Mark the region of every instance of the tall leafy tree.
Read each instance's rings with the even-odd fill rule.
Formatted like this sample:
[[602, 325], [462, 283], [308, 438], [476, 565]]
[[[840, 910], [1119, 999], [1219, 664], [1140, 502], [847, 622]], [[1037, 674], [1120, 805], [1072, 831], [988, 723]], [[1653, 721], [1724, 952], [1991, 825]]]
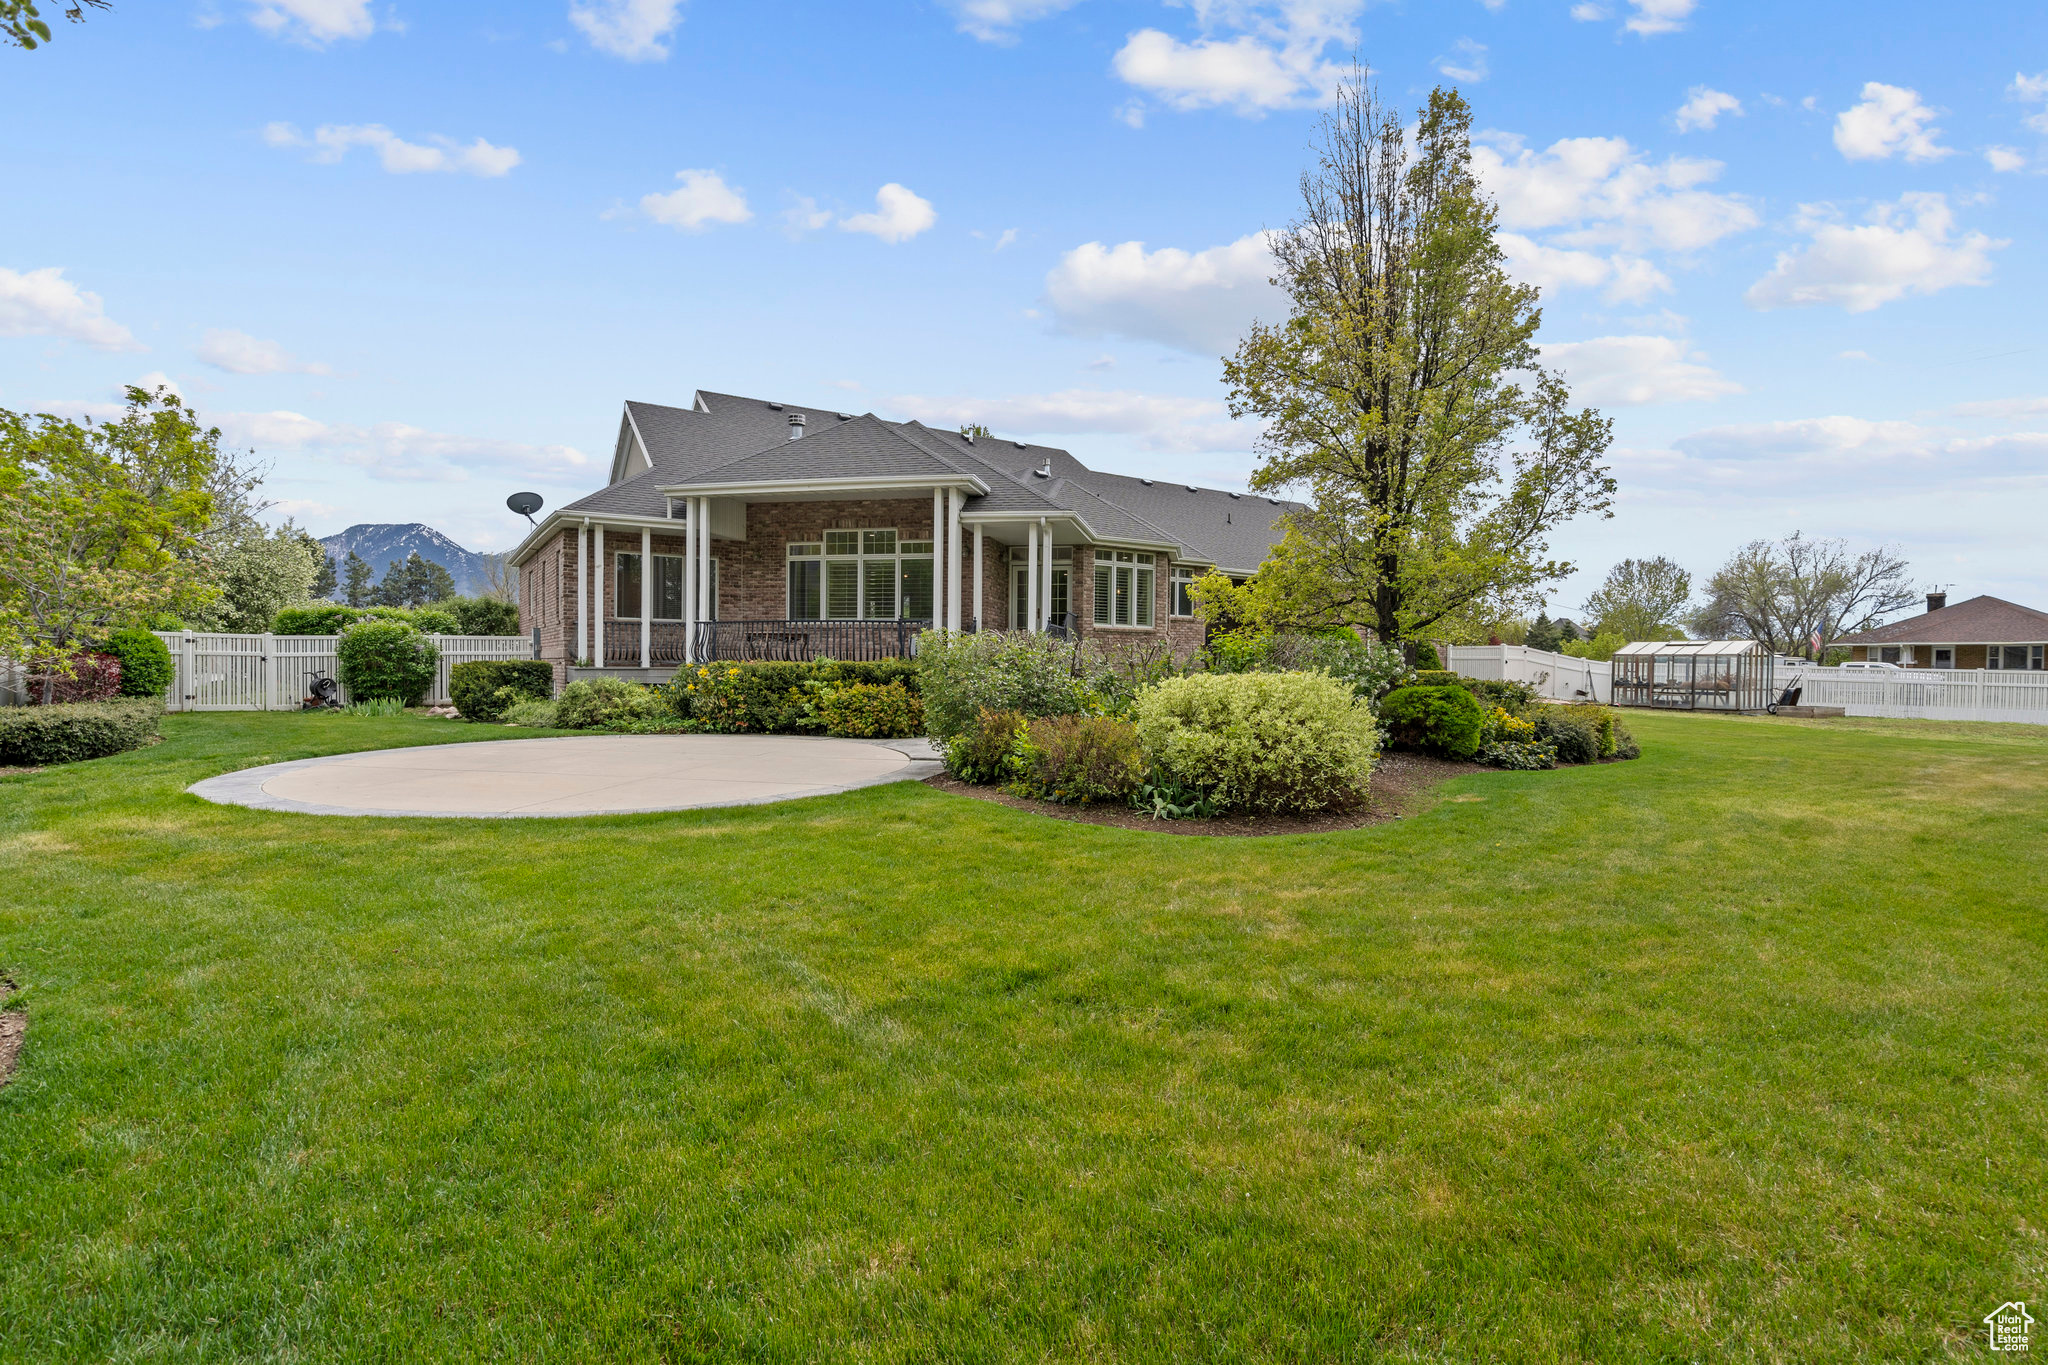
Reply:
[[1300, 178], [1301, 216], [1271, 239], [1278, 283], [1290, 300], [1290, 317], [1275, 326], [1256, 322], [1224, 368], [1232, 413], [1264, 423], [1254, 489], [1305, 494], [1308, 506], [1284, 516], [1285, 535], [1238, 605], [1271, 625], [1365, 625], [1389, 642], [1419, 638], [1442, 624], [1493, 617], [1534, 603], [1539, 588], [1572, 570], [1548, 555], [1547, 532], [1571, 516], [1606, 514], [1616, 485], [1600, 462], [1611, 438], [1609, 421], [1593, 410], [1573, 410], [1565, 381], [1541, 369], [1533, 340], [1540, 318], [1536, 289], [1509, 281], [1496, 235], [1496, 210], [1475, 181], [1470, 156], [1470, 108], [1454, 90], [1434, 90], [1409, 137], [1397, 112], [1382, 103], [1362, 72], [1354, 70], [1321, 125], [1315, 165]]
[[1907, 563], [1894, 548], [1881, 546], [1857, 552], [1840, 539], [1808, 538], [1797, 532], [1779, 541], [1755, 540], [1738, 550], [1706, 584], [1707, 602], [1694, 617], [1694, 629], [1709, 638], [1746, 638], [1765, 642], [1774, 652], [1814, 657], [1813, 638], [1827, 642], [1874, 626], [1918, 600]]
[[342, 570], [342, 589], [343, 599], [348, 606], [357, 607], [371, 605], [374, 592], [374, 572], [369, 564], [352, 549], [347, 553]]
[[211, 604], [191, 614], [192, 624], [203, 630], [248, 633], [266, 632], [279, 611], [308, 598], [325, 557], [316, 542], [289, 521], [274, 530], [249, 517], [226, 529], [214, 528], [208, 534], [213, 543], [208, 574], [218, 593]]
[[1593, 634], [1615, 633], [1626, 641], [1668, 639], [1679, 633], [1679, 623], [1684, 620], [1692, 594], [1691, 574], [1671, 560], [1661, 556], [1648, 559], [1625, 559], [1611, 568], [1600, 587], [1588, 598], [1585, 608]]
[[106, 424], [0, 411], [0, 652], [52, 677], [68, 673], [75, 654], [123, 626], [204, 609], [216, 598], [205, 534], [214, 517], [216, 476], [233, 459], [221, 449], [219, 430], [204, 427], [175, 394], [130, 387], [123, 416]]

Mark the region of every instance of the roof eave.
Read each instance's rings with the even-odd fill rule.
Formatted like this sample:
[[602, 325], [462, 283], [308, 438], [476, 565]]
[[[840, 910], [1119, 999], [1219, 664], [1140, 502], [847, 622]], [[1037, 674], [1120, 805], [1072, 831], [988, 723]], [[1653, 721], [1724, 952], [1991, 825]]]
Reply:
[[658, 491], [670, 497], [772, 495], [778, 493], [856, 492], [874, 490], [898, 493], [906, 489], [958, 488], [980, 495], [988, 493], [988, 486], [973, 475], [956, 474], [946, 478], [920, 474], [896, 476], [862, 476], [839, 479], [761, 480], [717, 484], [703, 483], [685, 483], [658, 486]]

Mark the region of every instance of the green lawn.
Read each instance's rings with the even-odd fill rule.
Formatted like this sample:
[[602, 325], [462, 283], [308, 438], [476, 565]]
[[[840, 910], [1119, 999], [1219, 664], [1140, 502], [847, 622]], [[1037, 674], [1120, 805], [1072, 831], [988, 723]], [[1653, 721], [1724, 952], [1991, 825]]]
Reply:
[[467, 727], [413, 717], [173, 716], [154, 750], [0, 781], [0, 960], [32, 1018], [18, 1076], [0, 1094], [0, 1358], [11, 1360], [1862, 1360], [1973, 1357], [1981, 1316], [2006, 1300], [2048, 1297], [2048, 728], [1637, 717], [1644, 760], [1589, 769], [1461, 777], [1425, 815], [1343, 834], [1257, 840], [1180, 838], [1058, 822], [905, 784], [769, 808], [569, 821], [394, 821], [291, 816], [204, 805], [180, 789], [229, 768], [341, 750], [475, 737]]

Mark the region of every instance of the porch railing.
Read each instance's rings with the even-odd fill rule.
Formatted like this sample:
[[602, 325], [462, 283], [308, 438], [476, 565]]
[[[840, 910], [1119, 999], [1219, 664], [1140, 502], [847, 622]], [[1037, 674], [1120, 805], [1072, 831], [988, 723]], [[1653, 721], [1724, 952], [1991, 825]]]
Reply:
[[[786, 620], [766, 619], [705, 622], [696, 625], [699, 661], [809, 661], [819, 658], [864, 661], [913, 656], [917, 635], [932, 627], [930, 620]], [[634, 618], [608, 618], [605, 623], [604, 667], [638, 668], [641, 661], [641, 622]], [[658, 621], [651, 624], [649, 664], [658, 668], [673, 668], [685, 662], [689, 628], [682, 622]]]

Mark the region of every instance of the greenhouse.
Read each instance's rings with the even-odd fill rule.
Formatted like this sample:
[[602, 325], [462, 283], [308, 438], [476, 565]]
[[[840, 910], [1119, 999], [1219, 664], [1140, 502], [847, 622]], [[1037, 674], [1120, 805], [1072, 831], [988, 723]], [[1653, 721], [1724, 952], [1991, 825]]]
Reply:
[[1612, 701], [1613, 705], [1728, 712], [1764, 711], [1774, 700], [1773, 654], [1761, 643], [1749, 640], [1633, 642], [1616, 651], [1612, 661]]

